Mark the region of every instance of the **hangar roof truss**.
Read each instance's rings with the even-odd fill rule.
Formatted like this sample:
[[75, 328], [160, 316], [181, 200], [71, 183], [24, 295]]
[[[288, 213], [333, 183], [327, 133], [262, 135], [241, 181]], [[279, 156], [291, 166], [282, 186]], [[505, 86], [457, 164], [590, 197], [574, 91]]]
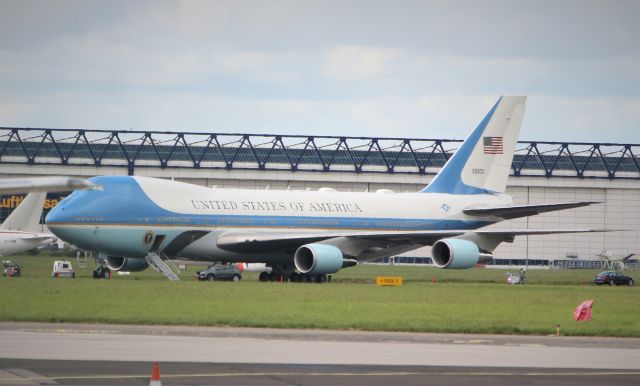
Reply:
[[[71, 129], [17, 128], [0, 127], [0, 162], [4, 164], [104, 166], [126, 166], [130, 174], [138, 167], [231, 169], [337, 172], [433, 174], [440, 169], [462, 141], [443, 139], [348, 137], [289, 135], [140, 131], [118, 131]], [[639, 144], [521, 141], [517, 146], [512, 166], [512, 176], [572, 177], [579, 178], [623, 178], [640, 179]]]

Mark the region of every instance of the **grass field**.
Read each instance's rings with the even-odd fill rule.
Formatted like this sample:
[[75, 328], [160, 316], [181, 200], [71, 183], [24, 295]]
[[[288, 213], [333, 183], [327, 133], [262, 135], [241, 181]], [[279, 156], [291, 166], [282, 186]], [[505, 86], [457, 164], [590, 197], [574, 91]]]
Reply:
[[[549, 271], [529, 270], [529, 286], [504, 285], [504, 271], [489, 269], [452, 271], [423, 267], [365, 265], [343, 270], [337, 274], [329, 284], [273, 283], [258, 283], [256, 273], [246, 273], [241, 283], [223, 282], [196, 282], [192, 277], [197, 268], [191, 266], [179, 282], [170, 282], [151, 269], [128, 276], [114, 275], [112, 280], [91, 280], [91, 267], [77, 270], [77, 279], [51, 279], [50, 272], [54, 257], [39, 255], [13, 258], [25, 267], [23, 278], [0, 278], [0, 320], [12, 321], [84, 322], [201, 325], [406, 331], [520, 334], [553, 334], [558, 322], [564, 335], [640, 336], [640, 290], [636, 287], [600, 287], [590, 284], [596, 271]], [[585, 299], [594, 300], [594, 318], [588, 322], [574, 322], [571, 311]], [[405, 277], [405, 285], [398, 287], [379, 287], [374, 284], [376, 275], [396, 275]]]

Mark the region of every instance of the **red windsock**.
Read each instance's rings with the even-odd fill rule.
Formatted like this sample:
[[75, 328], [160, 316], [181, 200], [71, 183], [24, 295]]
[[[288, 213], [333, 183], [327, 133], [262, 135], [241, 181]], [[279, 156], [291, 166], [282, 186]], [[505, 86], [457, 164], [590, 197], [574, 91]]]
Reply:
[[160, 374], [159, 363], [154, 361], [152, 369], [152, 373], [149, 386], [161, 386]]
[[593, 300], [585, 300], [574, 310], [573, 314], [574, 320], [579, 321], [586, 321], [591, 320], [592, 316], [592, 312]]

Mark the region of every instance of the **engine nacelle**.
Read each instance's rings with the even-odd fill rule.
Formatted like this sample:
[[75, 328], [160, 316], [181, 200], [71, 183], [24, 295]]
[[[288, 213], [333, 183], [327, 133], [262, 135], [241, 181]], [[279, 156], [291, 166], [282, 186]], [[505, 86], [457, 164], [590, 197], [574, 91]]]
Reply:
[[436, 267], [447, 269], [464, 269], [471, 268], [480, 262], [485, 262], [490, 260], [494, 257], [491, 254], [481, 253], [477, 245], [471, 241], [460, 239], [449, 238], [440, 240], [433, 244], [432, 249], [432, 259]]
[[145, 270], [149, 266], [146, 260], [141, 258], [130, 258], [114, 256], [108, 256], [105, 260], [109, 269], [113, 271], [120, 271], [137, 272]]
[[304, 274], [333, 274], [343, 268], [344, 260], [343, 255], [340, 249], [334, 246], [321, 244], [307, 244], [298, 248], [294, 255], [294, 264], [298, 271]]

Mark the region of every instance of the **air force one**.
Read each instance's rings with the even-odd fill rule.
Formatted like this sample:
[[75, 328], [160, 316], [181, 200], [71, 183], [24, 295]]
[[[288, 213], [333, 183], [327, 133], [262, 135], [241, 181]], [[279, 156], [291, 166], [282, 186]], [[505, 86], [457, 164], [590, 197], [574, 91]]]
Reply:
[[525, 108], [526, 97], [504, 96], [498, 101], [427, 187], [416, 193], [373, 193], [322, 191], [264, 191], [233, 189], [214, 189], [161, 179], [130, 176], [101, 176], [90, 179], [93, 188], [75, 191], [52, 210], [46, 218], [49, 229], [60, 238], [84, 249], [98, 251], [112, 270], [141, 271], [159, 259], [173, 258], [230, 262], [267, 263], [275, 277], [283, 276], [293, 281], [325, 281], [327, 275], [368, 260], [392, 256], [426, 246], [432, 246], [433, 263], [439, 268], [469, 268], [492, 259], [494, 249], [502, 242], [513, 242], [514, 236], [601, 231], [594, 229], [539, 229], [501, 230], [484, 228], [500, 221], [588, 205], [594, 202], [574, 202], [537, 205], [514, 205], [511, 198], [504, 193]]

